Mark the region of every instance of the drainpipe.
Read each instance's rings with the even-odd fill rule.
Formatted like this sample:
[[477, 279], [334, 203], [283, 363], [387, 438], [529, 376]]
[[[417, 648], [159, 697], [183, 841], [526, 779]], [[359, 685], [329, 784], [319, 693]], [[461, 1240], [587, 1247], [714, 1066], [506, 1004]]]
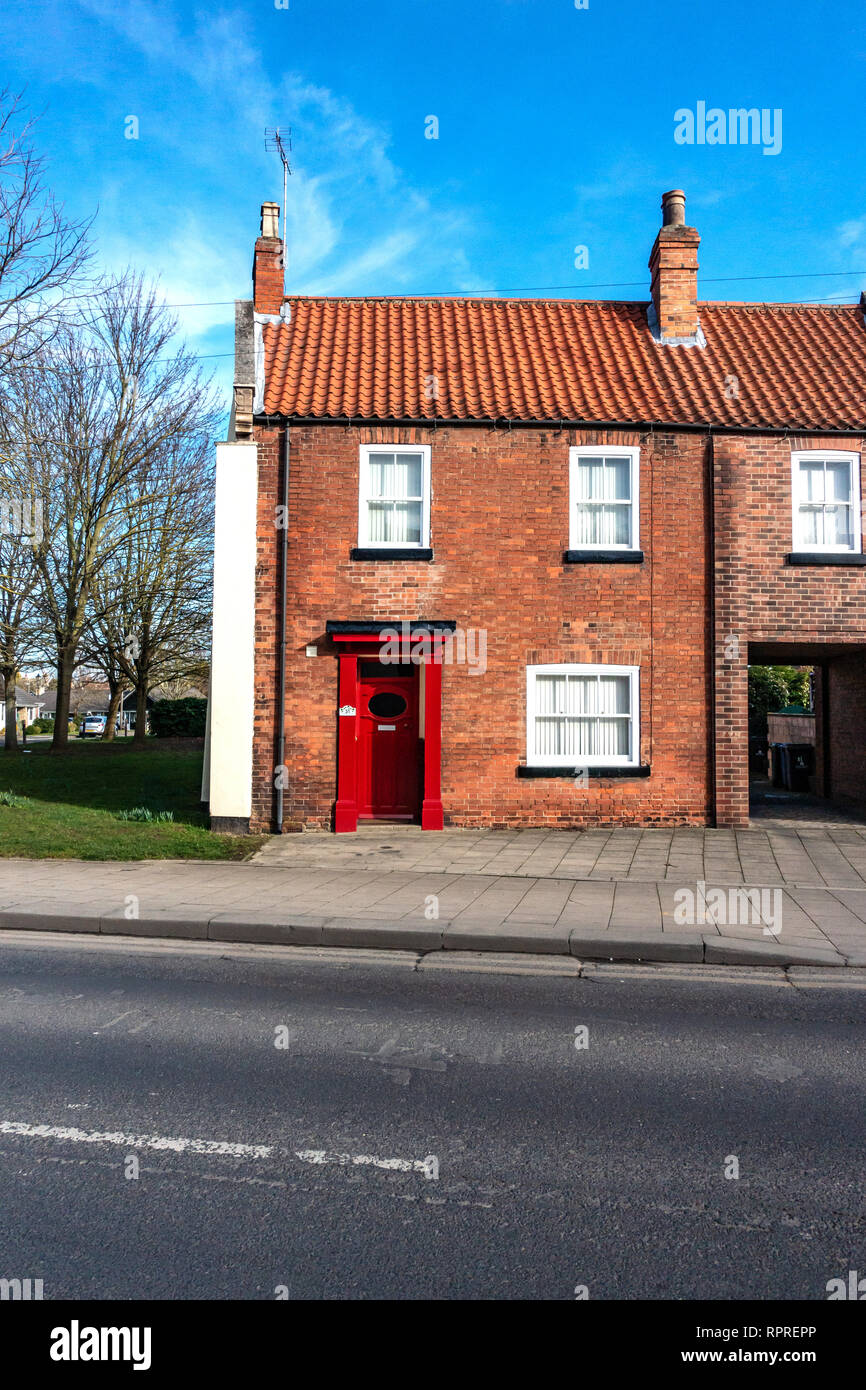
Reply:
[[830, 706], [830, 688], [828, 663], [825, 659], [821, 665], [822, 759], [823, 763], [822, 784], [822, 795], [827, 798], [832, 796], [831, 772]]
[[717, 540], [715, 530], [716, 521], [715, 506], [715, 458], [713, 433], [711, 428], [708, 432], [708, 471], [709, 475], [708, 496], [709, 561], [708, 568], [709, 629], [710, 641], [710, 698], [708, 750], [710, 799], [713, 824], [718, 825], [716, 762], [716, 713], [717, 699], [716, 688], [717, 678], [716, 655], [716, 556]]
[[286, 421], [284, 440], [284, 456], [282, 474], [281, 505], [280, 576], [279, 621], [279, 682], [278, 715], [277, 763], [279, 771], [276, 790], [276, 811], [277, 833], [283, 834], [283, 769], [285, 765], [286, 652], [287, 597], [288, 519], [290, 439], [290, 428]]

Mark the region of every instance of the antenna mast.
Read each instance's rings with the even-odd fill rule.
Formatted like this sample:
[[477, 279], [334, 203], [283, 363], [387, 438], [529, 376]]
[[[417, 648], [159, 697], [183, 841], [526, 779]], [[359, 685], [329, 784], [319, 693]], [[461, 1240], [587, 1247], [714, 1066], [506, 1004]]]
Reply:
[[287, 152], [292, 150], [290, 127], [285, 133], [278, 127], [272, 130], [265, 129], [265, 148], [269, 151], [277, 150], [282, 162], [284, 187], [283, 194], [283, 261], [284, 271], [287, 264], [287, 182], [288, 176], [291, 172]]

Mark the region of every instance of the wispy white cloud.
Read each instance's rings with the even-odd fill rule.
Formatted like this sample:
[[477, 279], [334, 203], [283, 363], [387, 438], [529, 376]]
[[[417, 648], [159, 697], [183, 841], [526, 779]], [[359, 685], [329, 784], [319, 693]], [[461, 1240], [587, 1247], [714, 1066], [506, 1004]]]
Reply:
[[[129, 90], [139, 92], [141, 140], [105, 165], [98, 226], [102, 263], [111, 271], [133, 266], [158, 279], [167, 304], [202, 306], [176, 310], [184, 336], [227, 394], [232, 376], [232, 304], [204, 304], [249, 296], [251, 260], [261, 200], [282, 198], [282, 172], [276, 155], [265, 151], [264, 131], [291, 119], [295, 143], [288, 201], [288, 265], [286, 283], [288, 292], [366, 294], [448, 288], [480, 289], [484, 279], [472, 271], [466, 252], [472, 229], [464, 212], [411, 185], [389, 155], [390, 132], [362, 114], [339, 91], [313, 83], [302, 71], [283, 72], [272, 80], [263, 55], [251, 40], [247, 15], [231, 9], [186, 16], [168, 1], [77, 0], [82, 11], [117, 35], [134, 77]], [[111, 75], [107, 69], [103, 79], [108, 100]]]
[[847, 220], [838, 228], [838, 240], [841, 247], [846, 248], [863, 248], [866, 243], [866, 218]]
[[187, 34], [169, 5], [130, 0], [120, 8], [108, 0], [78, 0], [83, 9], [119, 33], [159, 70], [162, 93], [174, 78], [174, 92], [184, 94], [178, 110], [160, 112], [159, 138], [185, 165], [210, 182], [209, 202], [222, 198], [218, 230], [211, 229], [205, 243], [214, 250], [205, 267], [187, 250], [194, 221], [182, 183], [175, 185], [175, 198], [162, 211], [170, 282], [189, 299], [199, 292], [222, 260], [216, 278], [226, 281], [226, 267], [246, 261], [233, 293], [248, 291], [250, 246], [257, 229], [253, 219], [261, 197], [281, 197], [281, 171], [275, 156], [264, 152], [264, 129], [281, 123], [281, 113], [291, 112], [297, 142], [288, 205], [289, 289], [367, 293], [402, 285], [422, 270], [428, 285], [471, 275], [464, 250], [469, 230], [464, 213], [434, 205], [421, 189], [409, 187], [388, 153], [389, 133], [366, 118], [336, 91], [309, 82], [300, 72], [285, 73], [274, 83], [267, 75], [261, 55], [245, 37], [245, 15], [232, 11], [199, 15]]

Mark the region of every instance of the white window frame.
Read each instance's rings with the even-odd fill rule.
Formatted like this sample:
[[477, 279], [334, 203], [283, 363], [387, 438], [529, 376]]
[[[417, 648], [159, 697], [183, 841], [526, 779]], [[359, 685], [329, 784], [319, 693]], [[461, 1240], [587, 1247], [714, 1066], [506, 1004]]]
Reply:
[[[639, 551], [640, 547], [639, 528], [639, 500], [640, 447], [636, 446], [597, 445], [593, 446], [571, 446], [569, 450], [569, 550], [604, 550], [613, 549], [625, 552]], [[582, 457], [628, 457], [630, 461], [631, 522], [629, 543], [606, 545], [580, 543], [577, 539], [577, 510], [579, 501], [577, 484], [578, 460]]]
[[[557, 663], [526, 666], [526, 709], [527, 720], [526, 733], [526, 762], [529, 767], [574, 767], [576, 772], [581, 765], [594, 767], [638, 767], [640, 763], [640, 668], [606, 664], [573, 664]], [[534, 750], [535, 721], [537, 714], [536, 677], [540, 675], [586, 675], [627, 676], [630, 682], [629, 751], [627, 755], [603, 755], [587, 758], [582, 765], [573, 756], [537, 754]]]
[[[421, 550], [430, 549], [431, 476], [431, 446], [390, 442], [360, 445], [359, 477], [358, 547], [368, 549], [414, 549]], [[368, 532], [368, 504], [371, 499], [369, 487], [369, 456], [374, 453], [417, 453], [422, 455], [422, 500], [421, 535], [419, 542], [370, 540]]]
[[[794, 451], [791, 456], [792, 532], [792, 548], [794, 552], [856, 554], [862, 553], [862, 534], [860, 488], [860, 475], [861, 457], [859, 452], [817, 449]], [[831, 462], [844, 462], [848, 463], [851, 480], [852, 546], [808, 544], [802, 539], [799, 508], [802, 503], [800, 465], [804, 462], [825, 460]]]

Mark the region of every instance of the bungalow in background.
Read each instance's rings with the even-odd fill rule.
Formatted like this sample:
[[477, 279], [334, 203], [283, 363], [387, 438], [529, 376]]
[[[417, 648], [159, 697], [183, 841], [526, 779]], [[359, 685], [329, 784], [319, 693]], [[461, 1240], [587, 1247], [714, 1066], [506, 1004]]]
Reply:
[[[19, 724], [23, 722], [26, 728], [31, 725], [41, 716], [44, 709], [44, 696], [40, 697], [18, 684], [15, 689], [16, 703], [16, 720]], [[6, 722], [5, 692], [0, 705], [0, 733], [5, 732]]]

